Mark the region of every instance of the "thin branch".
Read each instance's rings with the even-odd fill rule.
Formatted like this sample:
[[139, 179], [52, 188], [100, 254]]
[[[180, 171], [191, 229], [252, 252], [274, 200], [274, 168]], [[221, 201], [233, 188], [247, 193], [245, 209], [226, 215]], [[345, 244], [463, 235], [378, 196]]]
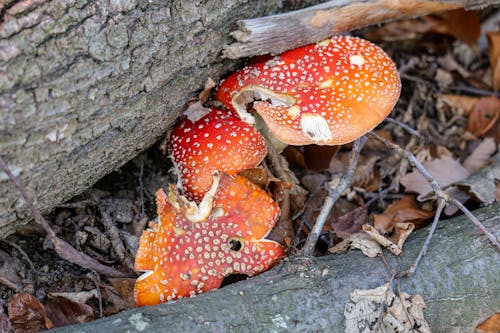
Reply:
[[473, 214], [457, 200], [451, 197], [443, 191], [438, 183], [429, 172], [416, 157], [410, 152], [393, 143], [388, 141], [372, 132], [368, 133], [368, 135], [381, 142], [389, 148], [394, 150], [405, 157], [426, 180], [429, 184], [438, 198], [444, 200], [448, 204], [452, 204], [464, 212], [467, 217], [481, 230], [495, 247], [500, 250], [500, 245], [495, 236], [491, 234], [477, 218], [473, 217]]
[[410, 268], [397, 275], [400, 277], [412, 276], [415, 272], [421, 259], [426, 253], [429, 246], [430, 242], [438, 224], [439, 220], [443, 210], [446, 205], [446, 201], [442, 199], [438, 199], [438, 207], [435, 214], [434, 219], [429, 232], [428, 236], [423, 245], [417, 257], [414, 262], [410, 267]]
[[57, 237], [55, 233], [43, 216], [39, 209], [35, 206], [16, 176], [12, 174], [12, 173], [4, 159], [0, 155], [0, 167], [10, 179], [30, 210], [36, 223], [40, 224], [47, 234], [47, 236], [53, 245], [56, 252], [60, 257], [72, 263], [87, 269], [95, 270], [101, 274], [111, 277], [127, 277], [127, 275], [111, 267], [103, 265], [94, 259], [72, 247], [70, 244]]
[[390, 117], [388, 117], [384, 120], [390, 123], [394, 124], [402, 128], [408, 132], [410, 134], [417, 137], [422, 137], [420, 133], [416, 130], [412, 128], [406, 124], [395, 119]]
[[309, 234], [304, 247], [303, 252], [305, 256], [312, 256], [314, 252], [315, 247], [327, 218], [333, 206], [343, 192], [351, 182], [355, 172], [358, 160], [359, 154], [363, 146], [366, 141], [366, 137], [363, 136], [355, 141], [352, 148], [347, 169], [336, 185], [332, 183], [338, 181], [335, 179], [329, 182], [328, 196], [326, 198], [322, 208], [310, 233]]

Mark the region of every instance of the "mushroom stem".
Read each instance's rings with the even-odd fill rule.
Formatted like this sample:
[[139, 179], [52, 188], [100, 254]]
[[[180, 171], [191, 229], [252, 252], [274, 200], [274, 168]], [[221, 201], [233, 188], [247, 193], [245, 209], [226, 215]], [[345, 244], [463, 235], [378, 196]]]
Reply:
[[322, 208], [310, 233], [309, 234], [303, 249], [303, 254], [306, 256], [313, 256], [315, 247], [327, 218], [333, 206], [343, 192], [351, 182], [356, 169], [360, 152], [366, 141], [366, 137], [364, 136], [357, 139], [354, 143], [351, 151], [347, 168], [341, 179], [332, 179], [329, 183], [328, 194]]

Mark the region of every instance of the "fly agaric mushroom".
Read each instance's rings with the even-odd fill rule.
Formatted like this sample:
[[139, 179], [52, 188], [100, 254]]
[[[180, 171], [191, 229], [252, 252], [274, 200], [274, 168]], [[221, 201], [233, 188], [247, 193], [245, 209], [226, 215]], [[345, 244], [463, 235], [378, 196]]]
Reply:
[[147, 271], [138, 278], [134, 290], [137, 306], [153, 305], [161, 302], [194, 295], [219, 287], [224, 277], [233, 273], [239, 273], [251, 276], [268, 269], [270, 265], [284, 255], [284, 247], [274, 241], [263, 239], [275, 224], [279, 214], [279, 208], [268, 194], [242, 176], [233, 177], [216, 171], [211, 189], [203, 199], [213, 203], [209, 212], [202, 221], [197, 213], [193, 220], [192, 205], [186, 205], [186, 198], [179, 195], [172, 184], [168, 196], [161, 189], [157, 193], [158, 222], [150, 222], [149, 229], [145, 231], [141, 237], [135, 263], [135, 270]]
[[186, 118], [175, 127], [171, 134], [169, 144], [169, 150], [174, 162], [180, 171], [181, 180], [186, 196], [190, 199], [200, 201], [210, 187], [212, 182], [212, 173], [217, 170], [233, 175], [245, 169], [257, 166], [263, 159], [267, 153], [267, 148], [265, 140], [259, 132], [249, 125], [229, 113], [213, 108], [207, 115], [194, 122]]
[[254, 108], [277, 139], [287, 144], [298, 145], [312, 144], [327, 145], [338, 145], [350, 142], [371, 130], [386, 118], [398, 100], [401, 88], [399, 75], [394, 63], [382, 49], [367, 41], [359, 38], [346, 36], [336, 36], [322, 42], [301, 47], [284, 53], [269, 60], [252, 64], [231, 75], [222, 82], [216, 93], [216, 98], [222, 102], [231, 110], [237, 112], [245, 122], [254, 123], [255, 119], [247, 111], [247, 105], [252, 102]]

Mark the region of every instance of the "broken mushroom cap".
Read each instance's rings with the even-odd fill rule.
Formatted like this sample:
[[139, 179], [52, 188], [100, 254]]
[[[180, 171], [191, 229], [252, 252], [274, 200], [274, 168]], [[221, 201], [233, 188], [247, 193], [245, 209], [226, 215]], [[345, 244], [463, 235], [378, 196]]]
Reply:
[[322, 145], [337, 145], [351, 142], [374, 128], [386, 118], [399, 98], [401, 88], [400, 79], [395, 64], [383, 50], [370, 42], [356, 37], [344, 36], [335, 36], [330, 39], [286, 52], [269, 60], [250, 65], [226, 78], [217, 89], [216, 98], [227, 106], [231, 110], [237, 112], [245, 122], [254, 123], [255, 119], [247, 110], [247, 105], [253, 102], [253, 107], [277, 139], [285, 143], [295, 145], [315, 144]]
[[186, 195], [189, 199], [199, 201], [209, 189], [212, 183], [212, 174], [216, 169], [232, 175], [245, 169], [257, 166], [263, 159], [267, 153], [267, 148], [265, 140], [260, 133], [251, 126], [238, 118], [226, 112], [213, 108], [207, 115], [194, 122], [186, 118], [175, 127], [171, 134], [169, 144], [169, 150], [173, 160], [180, 172], [181, 181]]
[[252, 276], [267, 269], [284, 255], [284, 247], [274, 241], [263, 239], [275, 224], [279, 215], [279, 207], [267, 193], [242, 176], [233, 177], [226, 174], [215, 173], [212, 187], [203, 200], [212, 203], [209, 210], [201, 220], [199, 214], [193, 220], [192, 207], [185, 207], [186, 199], [178, 194], [173, 184], [168, 195], [160, 189], [157, 193], [158, 222], [150, 222], [149, 228], [142, 234], [134, 266], [136, 270], [145, 271], [136, 282], [134, 290], [135, 299], [138, 306], [153, 305], [162, 302], [195, 295], [219, 287], [224, 277], [236, 272]]

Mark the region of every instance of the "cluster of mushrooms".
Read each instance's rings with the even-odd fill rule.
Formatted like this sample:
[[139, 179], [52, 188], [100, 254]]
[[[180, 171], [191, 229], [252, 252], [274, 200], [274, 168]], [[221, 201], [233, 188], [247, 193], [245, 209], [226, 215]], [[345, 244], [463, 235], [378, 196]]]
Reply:
[[[363, 39], [346, 36], [337, 36], [322, 42], [301, 47], [250, 65], [230, 75], [218, 87], [214, 97], [225, 105], [225, 110], [212, 108], [210, 112], [197, 120], [184, 119], [175, 127], [170, 136], [169, 151], [179, 173], [182, 185], [182, 194], [171, 184], [167, 195], [161, 188], [157, 193], [158, 220], [149, 223], [149, 227], [142, 235], [134, 269], [145, 272], [138, 279], [135, 286], [135, 298], [138, 306], [151, 305], [179, 298], [192, 296], [219, 287], [226, 276], [235, 273], [251, 276], [264, 271], [285, 255], [285, 248], [276, 242], [264, 239], [279, 218], [279, 208], [270, 195], [243, 176], [237, 175], [240, 171], [257, 166], [267, 154], [266, 140], [252, 125], [265, 123], [269, 139], [292, 145], [339, 145], [353, 141], [372, 129], [385, 119], [395, 105], [400, 93], [400, 79], [394, 63], [382, 49]], [[255, 114], [247, 112], [250, 103]]]

